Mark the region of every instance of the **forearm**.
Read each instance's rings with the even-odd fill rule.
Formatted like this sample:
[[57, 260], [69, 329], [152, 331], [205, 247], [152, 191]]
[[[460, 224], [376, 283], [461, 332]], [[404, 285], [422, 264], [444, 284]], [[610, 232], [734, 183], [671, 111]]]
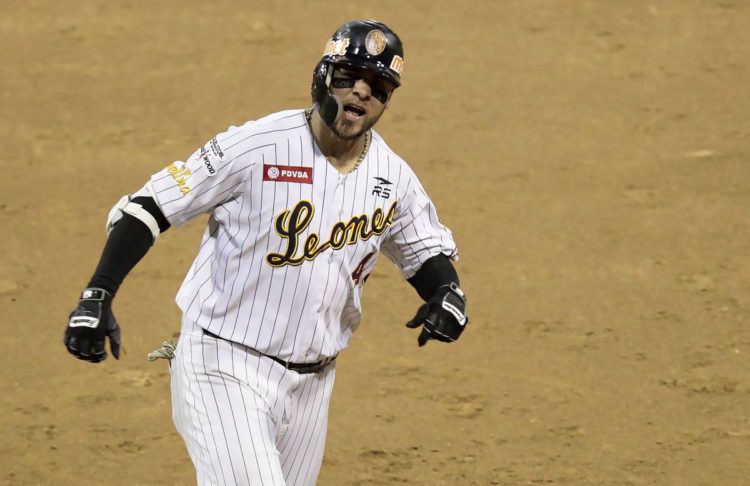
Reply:
[[[111, 230], [95, 272], [87, 287], [97, 287], [105, 289], [114, 295], [126, 276], [145, 255], [154, 243], [154, 235], [145, 223], [131, 214], [124, 213]], [[161, 232], [169, 228], [169, 224], [152, 198], [144, 197], [138, 197], [132, 200], [139, 204], [155, 218]]]
[[426, 301], [430, 300], [435, 294], [440, 287], [454, 283], [458, 285], [460, 284], [458, 275], [449, 258], [442, 254], [440, 254], [427, 260], [411, 279], [407, 281], [415, 288], [422, 299]]

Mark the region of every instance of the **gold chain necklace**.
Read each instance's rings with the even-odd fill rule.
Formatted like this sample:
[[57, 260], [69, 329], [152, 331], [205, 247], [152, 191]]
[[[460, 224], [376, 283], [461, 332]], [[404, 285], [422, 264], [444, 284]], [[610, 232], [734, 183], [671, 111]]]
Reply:
[[[371, 133], [369, 129], [365, 134], [365, 138], [363, 150], [355, 164], [347, 173], [348, 174], [353, 172], [360, 166], [364, 159], [368, 151], [371, 139]], [[312, 133], [311, 119], [312, 115], [312, 109], [306, 109], [305, 112], [306, 119]]]

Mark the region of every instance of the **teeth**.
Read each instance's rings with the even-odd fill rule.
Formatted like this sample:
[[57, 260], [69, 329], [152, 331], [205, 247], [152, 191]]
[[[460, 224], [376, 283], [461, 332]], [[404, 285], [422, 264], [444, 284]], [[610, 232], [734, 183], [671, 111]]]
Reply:
[[348, 105], [344, 107], [346, 110], [354, 113], [358, 115], [360, 115], [364, 114], [364, 110], [358, 107], [352, 105]]

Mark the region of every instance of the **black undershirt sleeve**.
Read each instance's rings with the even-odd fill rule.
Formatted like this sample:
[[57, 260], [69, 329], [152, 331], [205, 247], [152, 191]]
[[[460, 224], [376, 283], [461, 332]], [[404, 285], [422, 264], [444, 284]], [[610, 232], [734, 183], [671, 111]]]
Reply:
[[426, 301], [433, 297], [439, 287], [455, 282], [458, 286], [460, 283], [457, 273], [449, 258], [443, 254], [439, 254], [427, 260], [413, 277], [407, 280], [416, 290], [421, 298]]
[[[90, 281], [88, 286], [102, 288], [114, 295], [118, 289], [125, 277], [145, 255], [153, 244], [153, 235], [145, 223], [128, 214], [123, 214], [122, 218], [116, 223], [110, 233], [96, 270]], [[149, 197], [137, 197], [132, 200], [140, 205], [155, 217], [161, 232], [167, 231], [170, 225], [154, 200]]]

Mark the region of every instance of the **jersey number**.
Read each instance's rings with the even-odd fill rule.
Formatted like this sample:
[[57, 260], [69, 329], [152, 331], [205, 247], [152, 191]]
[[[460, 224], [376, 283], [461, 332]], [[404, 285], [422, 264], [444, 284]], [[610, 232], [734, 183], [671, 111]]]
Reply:
[[362, 278], [362, 274], [366, 265], [375, 254], [375, 252], [371, 252], [365, 256], [356, 268], [352, 274], [352, 279], [355, 285], [363, 285], [366, 281], [369, 276], [369, 273]]

